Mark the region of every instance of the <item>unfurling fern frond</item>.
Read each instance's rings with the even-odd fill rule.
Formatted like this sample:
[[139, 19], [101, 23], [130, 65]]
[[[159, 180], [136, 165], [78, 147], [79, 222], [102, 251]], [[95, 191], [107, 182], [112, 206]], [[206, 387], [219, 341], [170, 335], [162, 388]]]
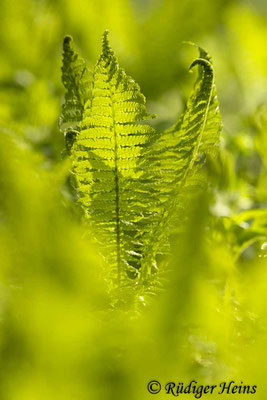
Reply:
[[156, 254], [168, 239], [169, 230], [173, 223], [177, 226], [177, 212], [181, 218], [185, 195], [190, 189], [192, 193], [202, 183], [199, 172], [207, 157], [216, 155], [219, 147], [219, 139], [222, 126], [214, 77], [214, 70], [209, 56], [203, 49], [199, 48], [200, 56], [190, 65], [190, 70], [199, 65], [199, 74], [194, 89], [190, 97], [185, 111], [172, 128], [163, 133], [148, 151], [145, 162], [147, 173], [147, 178], [154, 182], [154, 187], [158, 194], [158, 208], [162, 209], [158, 222], [154, 227], [152, 234], [156, 246], [150, 246], [144, 256], [142, 274], [145, 279], [150, 272], [149, 267]]
[[70, 36], [65, 36], [63, 43], [63, 55], [62, 78], [62, 82], [66, 90], [65, 97], [65, 101], [62, 107], [62, 113], [59, 122], [60, 128], [64, 135], [66, 144], [66, 148], [69, 153], [79, 129], [79, 125], [82, 119], [85, 105], [90, 97], [90, 88], [91, 74], [84, 60], [77, 52], [74, 47], [73, 41]]
[[145, 104], [145, 98], [142, 94], [138, 85], [119, 67], [117, 59], [109, 45], [106, 31], [104, 35], [102, 53], [93, 71], [92, 94], [91, 99], [86, 105], [80, 129], [73, 151], [74, 171], [80, 196], [80, 201], [100, 240], [105, 246], [113, 277], [117, 276], [118, 282], [125, 278], [125, 272], [129, 274], [136, 272], [140, 264], [142, 244], [137, 241], [138, 224], [146, 215], [149, 204], [144, 203], [144, 198], [141, 192], [137, 193], [135, 183], [141, 175], [137, 168], [142, 149], [149, 141], [154, 132], [151, 127], [141, 122], [154, 116], [147, 114]]
[[124, 282], [130, 277], [141, 283], [147, 282], [147, 278], [151, 278], [157, 256], [168, 248], [171, 228], [183, 203], [185, 193], [200, 182], [200, 172], [207, 156], [214, 155], [218, 146], [221, 122], [214, 79], [214, 72], [210, 58], [203, 49], [199, 49], [200, 57], [194, 61], [190, 69], [199, 65], [199, 75], [186, 109], [175, 125], [165, 133], [157, 133], [143, 121], [155, 117], [147, 113], [144, 98], [137, 83], [120, 68], [116, 57], [111, 49], [105, 31], [103, 39], [102, 53], [94, 69], [91, 86], [84, 80], [86, 68], [82, 59], [74, 52], [71, 39], [65, 39], [63, 82], [67, 89], [66, 102], [63, 108], [62, 121], [68, 124], [68, 129], [77, 133], [72, 150], [73, 170], [76, 180], [80, 201], [97, 240], [100, 244], [111, 274], [111, 282]]
[[[187, 184], [187, 180], [190, 175], [195, 174], [205, 159], [209, 155], [214, 155], [218, 149], [221, 126], [222, 128], [214, 76], [214, 71], [209, 56], [203, 49], [199, 48], [200, 53], [200, 57], [194, 61], [190, 67], [191, 71], [197, 64], [199, 67], [199, 74], [193, 91], [190, 97], [185, 111], [172, 128], [163, 133], [158, 142], [156, 142], [152, 151], [152, 159], [155, 160], [156, 169], [161, 186], [164, 181], [167, 185], [166, 190], [176, 192]], [[164, 180], [159, 178], [164, 176]], [[162, 185], [160, 190], [162, 193]]]

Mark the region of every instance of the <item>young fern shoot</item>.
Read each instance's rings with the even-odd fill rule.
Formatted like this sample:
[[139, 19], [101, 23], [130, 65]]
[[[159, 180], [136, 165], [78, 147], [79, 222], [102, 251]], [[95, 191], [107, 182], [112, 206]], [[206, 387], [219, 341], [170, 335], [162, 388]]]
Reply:
[[117, 59], [109, 46], [107, 30], [103, 38], [102, 53], [93, 71], [92, 90], [92, 97], [86, 104], [78, 135], [73, 150], [73, 170], [76, 178], [80, 201], [92, 226], [97, 235], [98, 241], [104, 245], [112, 279], [120, 283], [130, 275], [138, 270], [141, 256], [135, 239], [137, 227], [136, 223], [145, 213], [147, 205], [142, 203], [142, 194], [134, 195], [134, 182], [138, 178], [137, 161], [141, 156], [141, 149], [149, 140], [150, 136], [154, 134], [153, 128], [139, 122], [154, 117], [146, 112], [145, 98], [142, 94], [138, 85], [119, 67]]
[[104, 32], [102, 47], [102, 52], [91, 76], [82, 58], [75, 51], [70, 37], [64, 40], [63, 81], [66, 91], [61, 120], [64, 134], [75, 133], [72, 142], [66, 142], [66, 146], [70, 148], [79, 199], [91, 228], [100, 246], [107, 263], [111, 285], [116, 287], [136, 283], [149, 285], [148, 281], [153, 274], [156, 258], [163, 248], [169, 246], [169, 234], [188, 190], [201, 183], [200, 172], [206, 158], [215, 155], [218, 148], [221, 121], [214, 78], [214, 71], [209, 55], [199, 47], [200, 56], [192, 64], [190, 69], [199, 66], [199, 75], [185, 111], [174, 126], [165, 132], [157, 133], [144, 121], [155, 117], [147, 112], [145, 105], [146, 101], [137, 83], [120, 68], [118, 61], [109, 44], [107, 31]]
[[215, 83], [214, 70], [209, 56], [203, 49], [199, 48], [200, 57], [195, 60], [190, 67], [191, 71], [195, 66], [199, 66], [198, 77], [193, 91], [188, 101], [185, 111], [172, 128], [164, 132], [148, 151], [146, 159], [147, 169], [147, 178], [154, 182], [154, 187], [158, 194], [158, 207], [160, 211], [158, 223], [152, 228], [153, 246], [148, 246], [146, 253], [143, 258], [143, 263], [141, 279], [145, 280], [150, 275], [152, 263], [160, 249], [167, 243], [173, 226], [177, 226], [177, 219], [183, 221], [184, 204], [188, 202], [188, 192], [192, 196], [196, 189], [206, 184], [208, 179], [203, 180], [201, 174], [206, 158], [216, 156], [219, 148], [219, 139], [222, 126]]

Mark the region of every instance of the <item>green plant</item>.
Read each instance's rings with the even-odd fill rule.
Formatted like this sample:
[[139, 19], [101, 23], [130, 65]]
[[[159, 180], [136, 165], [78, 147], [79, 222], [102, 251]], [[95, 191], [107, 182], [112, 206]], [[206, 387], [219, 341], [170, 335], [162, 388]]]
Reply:
[[198, 187], [208, 185], [208, 180], [203, 177], [205, 172], [204, 165], [207, 158], [216, 156], [218, 151], [221, 122], [214, 77], [214, 72], [210, 57], [203, 49], [199, 48], [199, 56], [190, 67], [190, 71], [197, 65], [199, 70], [197, 80], [184, 112], [173, 127], [164, 132], [157, 132], [144, 121], [156, 117], [146, 112], [145, 100], [137, 83], [119, 67], [117, 59], [109, 46], [107, 30], [103, 38], [102, 54], [88, 80], [88, 69], [84, 61], [75, 50], [72, 40], [69, 36], [64, 39], [62, 78], [66, 90], [65, 101], [62, 109], [61, 128], [65, 136], [67, 149], [71, 149], [72, 164], [80, 202], [87, 218], [107, 260], [111, 281], [120, 285], [134, 279], [138, 284], [148, 281], [158, 267], [158, 256], [169, 248], [173, 225], [177, 223], [177, 213], [184, 209], [192, 192]]
[[[191, 0], [117, 0], [19, 1], [1, 0], [0, 132], [0, 400], [99, 400], [152, 400], [146, 386], [151, 379], [157, 379], [163, 386], [157, 398], [165, 398], [164, 387], [169, 380], [186, 384], [193, 380], [200, 384], [214, 385], [230, 381], [250, 387], [257, 385], [255, 400], [266, 400], [267, 315], [266, 311], [267, 293], [266, 130], [266, 38], [267, 31], [266, 2]], [[102, 141], [98, 138], [92, 149], [94, 127], [88, 126], [98, 98], [92, 89], [97, 80], [91, 63], [99, 53], [99, 37], [106, 27], [112, 28], [112, 42], [121, 63], [139, 84], [148, 101], [144, 114], [157, 113], [158, 117], [148, 121], [135, 121], [125, 125], [149, 131], [143, 135], [124, 135], [130, 152], [136, 150], [127, 176], [121, 167], [117, 174], [119, 194], [119, 221], [114, 218], [116, 214], [115, 199], [103, 192], [108, 188], [115, 188], [115, 153], [113, 135], [106, 152], [96, 148]], [[201, 48], [190, 75], [187, 71], [197, 47], [178, 45], [188, 38], [210, 50], [213, 62]], [[82, 59], [70, 36], [64, 40], [63, 86], [60, 81], [60, 38], [70, 32], [86, 58]], [[225, 132], [221, 136], [221, 118], [214, 85], [214, 68]], [[117, 253], [116, 221], [120, 228], [120, 245]], [[144, 107], [143, 98], [138, 90], [138, 99], [130, 101]], [[59, 131], [58, 117], [64, 98], [64, 86], [66, 90]], [[79, 181], [79, 170], [85, 173], [85, 184]], [[120, 282], [118, 282], [118, 254], [120, 258]], [[104, 59], [113, 63], [114, 58], [107, 54]], [[224, 393], [222, 399], [238, 396]], [[243, 397], [251, 398], [250, 394], [241, 391]], [[103, 57], [97, 68], [103, 68]], [[144, 142], [134, 146], [141, 137]]]

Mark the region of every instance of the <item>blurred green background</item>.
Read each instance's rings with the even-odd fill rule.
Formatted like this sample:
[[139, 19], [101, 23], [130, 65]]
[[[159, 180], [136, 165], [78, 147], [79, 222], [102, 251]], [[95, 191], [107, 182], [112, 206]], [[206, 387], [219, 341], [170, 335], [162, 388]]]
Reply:
[[[266, 174], [267, 170], [267, 101], [267, 4], [265, 0], [18, 0], [0, 0], [0, 48], [1, 52], [0, 75], [0, 318], [0, 400], [101, 399], [150, 399], [145, 386], [150, 379], [157, 379], [163, 384], [169, 381], [187, 382], [193, 379], [214, 384], [229, 380], [258, 386], [254, 399], [266, 399], [266, 308], [267, 298], [266, 253], [267, 219], [265, 209], [267, 202]], [[177, 243], [172, 270], [162, 280], [163, 291], [154, 299], [145, 299], [141, 308], [131, 301], [124, 311], [115, 308], [108, 293], [100, 256], [87, 237], [78, 212], [66, 187], [69, 168], [69, 160], [61, 160], [65, 141], [58, 129], [58, 119], [64, 94], [61, 78], [62, 43], [64, 35], [71, 34], [88, 63], [93, 66], [100, 52], [101, 34], [109, 28], [111, 44], [122, 66], [139, 84], [147, 99], [149, 111], [159, 115], [154, 125], [159, 129], [169, 127], [183, 110], [194, 81], [194, 75], [188, 73], [188, 67], [196, 56], [196, 50], [182, 42], [191, 40], [202, 46], [212, 55], [224, 126], [221, 158], [214, 169], [215, 198], [202, 199], [190, 213], [188, 226], [182, 240]], [[212, 214], [214, 221], [214, 230], [207, 233], [205, 227]], [[163, 393], [154, 396], [160, 400], [166, 397]], [[221, 395], [222, 400], [233, 397]]]

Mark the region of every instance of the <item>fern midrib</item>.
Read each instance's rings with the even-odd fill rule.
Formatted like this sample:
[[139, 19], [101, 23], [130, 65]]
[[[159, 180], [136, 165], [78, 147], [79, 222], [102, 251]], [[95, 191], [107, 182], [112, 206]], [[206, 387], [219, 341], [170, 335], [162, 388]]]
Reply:
[[118, 164], [118, 149], [117, 132], [115, 126], [115, 114], [113, 96], [113, 92], [109, 81], [109, 88], [111, 103], [112, 115], [112, 119], [113, 123], [112, 127], [114, 138], [114, 161], [115, 167], [114, 165], [115, 183], [115, 196], [116, 228], [116, 244], [117, 250], [116, 248], [117, 256], [117, 271], [118, 277], [117, 275], [118, 284], [120, 284], [121, 276], [121, 245], [120, 222], [120, 210], [119, 187]]

